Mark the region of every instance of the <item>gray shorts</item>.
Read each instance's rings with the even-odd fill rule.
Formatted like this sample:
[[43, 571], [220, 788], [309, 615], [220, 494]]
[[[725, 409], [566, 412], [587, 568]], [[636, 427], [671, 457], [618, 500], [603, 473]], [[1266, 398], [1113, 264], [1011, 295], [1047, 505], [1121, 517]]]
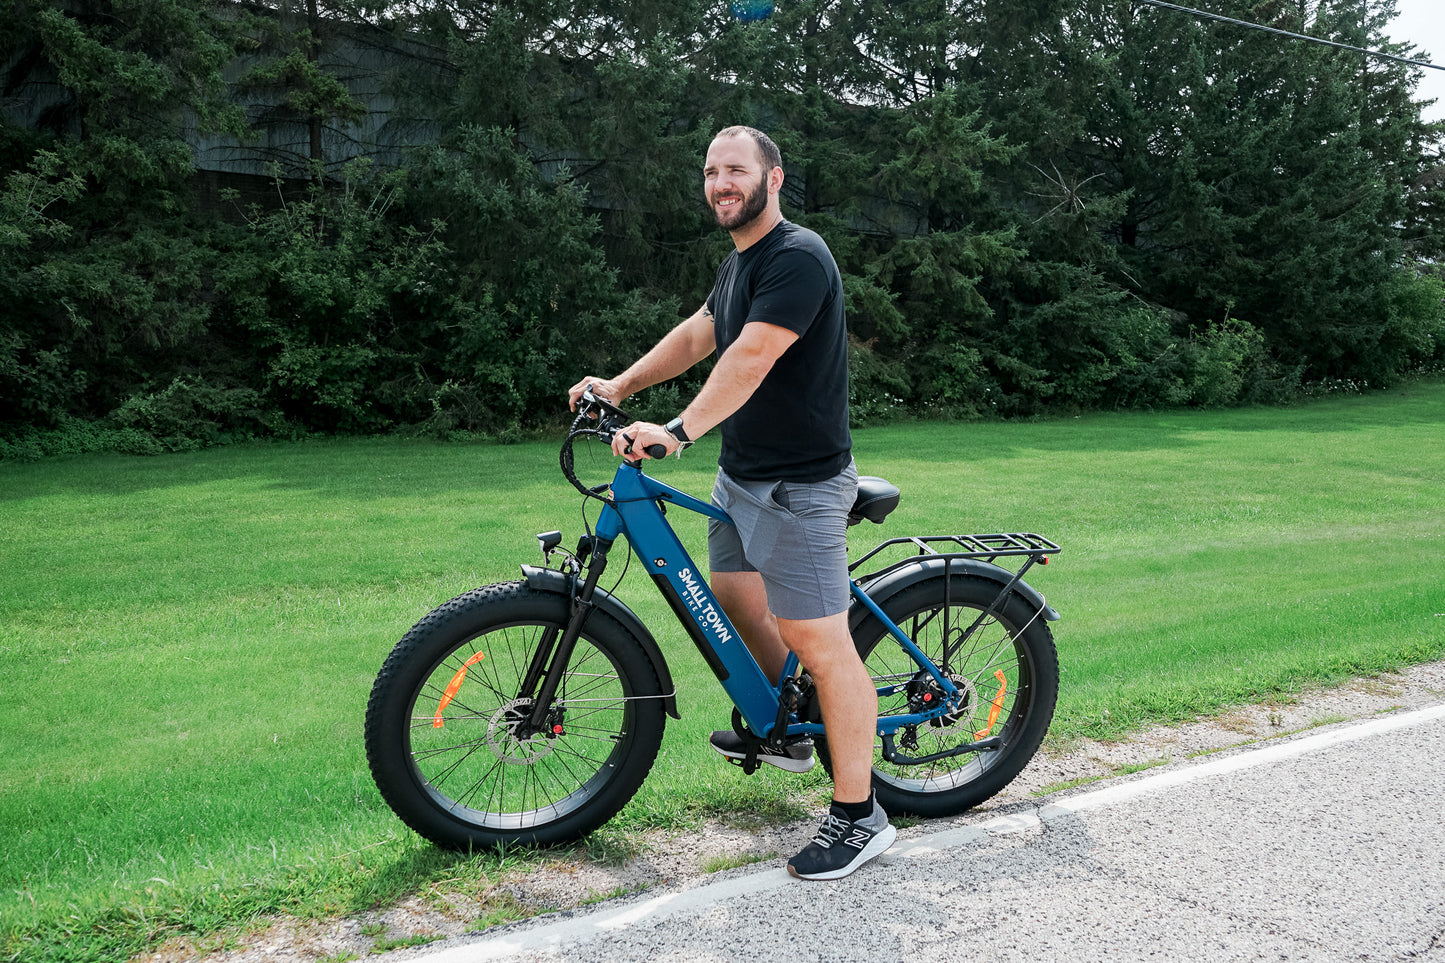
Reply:
[[849, 603], [849, 578], [847, 568], [847, 515], [857, 497], [857, 471], [853, 463], [833, 478], [814, 483], [736, 480], [719, 470], [711, 501], [729, 514], [735, 524], [710, 519], [708, 528], [710, 567], [713, 572], [760, 572], [766, 589], [769, 607], [779, 618], [798, 620], [822, 618], [845, 611]]

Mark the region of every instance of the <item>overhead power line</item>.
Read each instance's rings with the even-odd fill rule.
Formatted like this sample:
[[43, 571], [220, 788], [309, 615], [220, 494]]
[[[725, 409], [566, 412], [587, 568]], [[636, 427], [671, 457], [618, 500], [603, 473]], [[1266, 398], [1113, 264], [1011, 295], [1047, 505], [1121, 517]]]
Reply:
[[1445, 70], [1445, 66], [1438, 65], [1424, 61], [1409, 59], [1378, 51], [1284, 30], [1205, 11], [1158, 0], [1136, 0], [1136, 2], [1189, 14], [1199, 18], [1223, 22], [1278, 35], [1307, 41], [1361, 53], [1410, 65], [1440, 70]]

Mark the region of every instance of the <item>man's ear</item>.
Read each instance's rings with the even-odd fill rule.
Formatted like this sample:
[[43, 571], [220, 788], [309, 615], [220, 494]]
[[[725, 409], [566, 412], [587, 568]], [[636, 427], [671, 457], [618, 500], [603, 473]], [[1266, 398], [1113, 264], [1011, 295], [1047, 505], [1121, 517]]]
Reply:
[[768, 189], [770, 194], [777, 194], [780, 190], [784, 180], [784, 173], [782, 167], [774, 167], [770, 169], [768, 176]]

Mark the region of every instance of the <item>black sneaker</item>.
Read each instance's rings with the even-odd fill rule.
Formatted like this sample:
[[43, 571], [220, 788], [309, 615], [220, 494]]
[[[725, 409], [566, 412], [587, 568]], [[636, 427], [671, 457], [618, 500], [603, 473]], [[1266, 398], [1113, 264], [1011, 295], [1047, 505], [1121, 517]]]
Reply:
[[862, 865], [890, 848], [896, 838], [896, 830], [888, 821], [887, 815], [875, 799], [872, 813], [862, 821], [852, 822], [836, 808], [830, 808], [812, 842], [788, 863], [787, 870], [793, 877], [812, 880], [831, 880], [845, 877]]
[[[786, 745], [781, 749], [775, 749], [765, 746], [759, 747], [757, 758], [760, 763], [766, 763], [790, 772], [801, 773], [810, 771], [814, 766], [813, 744], [810, 738], [804, 737]], [[733, 730], [713, 731], [710, 738], [710, 745], [722, 755], [741, 764], [746, 756], [747, 749], [741, 737]]]

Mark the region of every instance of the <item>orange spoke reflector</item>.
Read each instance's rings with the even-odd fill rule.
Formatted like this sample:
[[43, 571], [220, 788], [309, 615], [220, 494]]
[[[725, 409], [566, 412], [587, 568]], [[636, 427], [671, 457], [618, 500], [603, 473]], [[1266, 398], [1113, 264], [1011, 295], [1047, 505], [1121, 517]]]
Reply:
[[975, 733], [976, 739], [982, 739], [988, 735], [996, 723], [1001, 711], [1002, 705], [1007, 689], [1007, 682], [1004, 673], [1000, 670], [996, 670], [995, 676], [1001, 685], [992, 703], [986, 728]]
[[450, 681], [440, 701], [433, 720], [433, 728], [442, 728], [444, 724], [443, 719], [443, 712], [453, 699], [460, 687], [470, 667], [480, 661], [485, 657], [483, 652], [477, 652], [467, 660]]

